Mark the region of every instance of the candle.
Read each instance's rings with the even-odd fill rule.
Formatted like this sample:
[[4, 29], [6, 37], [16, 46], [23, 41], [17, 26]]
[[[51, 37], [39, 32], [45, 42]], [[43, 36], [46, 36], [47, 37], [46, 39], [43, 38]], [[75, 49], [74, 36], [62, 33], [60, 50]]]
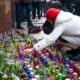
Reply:
[[69, 69], [68, 74], [70, 76], [74, 75], [73, 74], [73, 69]]
[[75, 71], [73, 74], [73, 76], [74, 80], [77, 80], [78, 79], [78, 75]]
[[56, 49], [57, 45], [56, 42], [55, 44], [54, 42], [53, 47], [55, 47]]
[[31, 62], [32, 60], [32, 56], [30, 56], [32, 55], [28, 56], [28, 58]]
[[72, 66], [74, 65], [72, 60], [70, 60], [69, 65], [70, 68], [74, 67]]
[[67, 53], [64, 53], [63, 56], [64, 60], [65, 59], [68, 57]]
[[47, 68], [49, 65], [48, 60], [46, 63]]
[[23, 78], [27, 75], [24, 73], [23, 73], [21, 74], [21, 78]]
[[64, 65], [66, 66], [66, 71], [69, 71], [69, 64]]
[[58, 59], [59, 63], [62, 63], [63, 62], [63, 58], [61, 57], [59, 58]]
[[38, 61], [33, 61], [33, 63], [34, 67], [38, 65]]
[[64, 60], [64, 64], [69, 64], [69, 58], [68, 58]]
[[20, 59], [23, 60], [25, 59], [25, 56], [23, 54], [19, 54]]
[[80, 67], [78, 67], [78, 71], [77, 72], [80, 77]]
[[28, 35], [24, 35], [23, 38], [26, 39], [28, 38]]
[[47, 61], [45, 57], [43, 60], [43, 64], [46, 64]]
[[57, 80], [63, 80], [62, 74], [60, 73], [59, 72]]
[[77, 72], [78, 70], [78, 64], [74, 64], [73, 70], [75, 71], [73, 72]]
[[54, 55], [52, 55], [51, 59], [54, 61], [56, 61], [56, 56]]
[[39, 53], [38, 56], [39, 60], [41, 57], [41, 53]]

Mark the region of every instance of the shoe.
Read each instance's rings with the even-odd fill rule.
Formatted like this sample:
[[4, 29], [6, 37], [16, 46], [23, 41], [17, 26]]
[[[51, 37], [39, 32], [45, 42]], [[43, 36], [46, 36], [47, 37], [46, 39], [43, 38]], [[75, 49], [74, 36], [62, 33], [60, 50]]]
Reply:
[[33, 24], [29, 24], [26, 26], [30, 27], [33, 27]]
[[35, 19], [35, 17], [32, 17], [32, 19]]
[[17, 26], [17, 29], [25, 29], [23, 27], [19, 26]]
[[42, 29], [39, 27], [35, 26], [33, 27], [28, 29], [28, 33], [37, 33], [41, 31]]
[[38, 19], [41, 19], [41, 17], [38, 17]]
[[26, 22], [27, 20], [26, 19], [22, 19], [22, 22]]
[[69, 51], [67, 51], [65, 52], [69, 55], [75, 55], [76, 52], [77, 54], [77, 50], [73, 50], [73, 49]]
[[77, 53], [77, 54], [70, 57], [70, 60], [79, 61], [80, 59], [80, 53]]

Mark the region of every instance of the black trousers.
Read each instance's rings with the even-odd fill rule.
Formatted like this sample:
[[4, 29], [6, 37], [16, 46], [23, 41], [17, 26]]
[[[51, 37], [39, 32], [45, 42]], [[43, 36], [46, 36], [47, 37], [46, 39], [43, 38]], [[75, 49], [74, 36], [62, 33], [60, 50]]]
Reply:
[[33, 19], [37, 18], [36, 17], [36, 11], [37, 9], [38, 19], [40, 19], [41, 15], [40, 10], [41, 12], [40, 3], [41, 2], [33, 2], [32, 4], [33, 10], [32, 15], [33, 13]]
[[59, 40], [64, 43], [70, 43], [68, 41], [64, 39], [60, 36], [58, 39]]
[[[78, 48], [70, 50], [71, 51], [68, 51], [66, 52], [74, 55], [78, 55], [76, 54], [80, 53], [80, 47], [78, 47]], [[58, 39], [59, 40], [64, 43], [70, 43], [68, 41], [64, 39], [60, 36]]]

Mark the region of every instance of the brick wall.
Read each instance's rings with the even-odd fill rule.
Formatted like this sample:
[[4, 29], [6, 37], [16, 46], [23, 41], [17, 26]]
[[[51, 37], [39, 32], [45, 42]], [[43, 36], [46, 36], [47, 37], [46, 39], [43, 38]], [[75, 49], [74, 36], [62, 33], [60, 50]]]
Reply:
[[13, 9], [11, 9], [12, 4], [11, 6], [12, 3], [10, 2], [13, 0], [0, 0], [0, 33], [3, 32], [5, 32], [10, 31], [12, 26], [13, 26], [13, 24], [12, 20], [13, 22], [12, 18], [12, 14], [11, 13]]

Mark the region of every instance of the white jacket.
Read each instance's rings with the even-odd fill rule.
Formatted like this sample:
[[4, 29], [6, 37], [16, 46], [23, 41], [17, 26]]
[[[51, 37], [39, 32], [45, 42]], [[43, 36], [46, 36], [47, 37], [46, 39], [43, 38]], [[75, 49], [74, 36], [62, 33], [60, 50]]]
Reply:
[[[60, 12], [57, 17], [55, 21], [54, 28], [54, 29], [47, 37], [40, 41], [36, 44], [35, 43], [34, 48], [38, 51], [42, 50], [42, 49], [47, 47], [49, 45], [53, 43], [61, 36], [62, 36], [62, 38], [66, 40], [70, 43], [70, 47], [75, 48], [80, 47], [80, 17], [77, 16], [72, 14], [72, 13], [61, 11]], [[69, 44], [68, 45], [69, 47]]]

